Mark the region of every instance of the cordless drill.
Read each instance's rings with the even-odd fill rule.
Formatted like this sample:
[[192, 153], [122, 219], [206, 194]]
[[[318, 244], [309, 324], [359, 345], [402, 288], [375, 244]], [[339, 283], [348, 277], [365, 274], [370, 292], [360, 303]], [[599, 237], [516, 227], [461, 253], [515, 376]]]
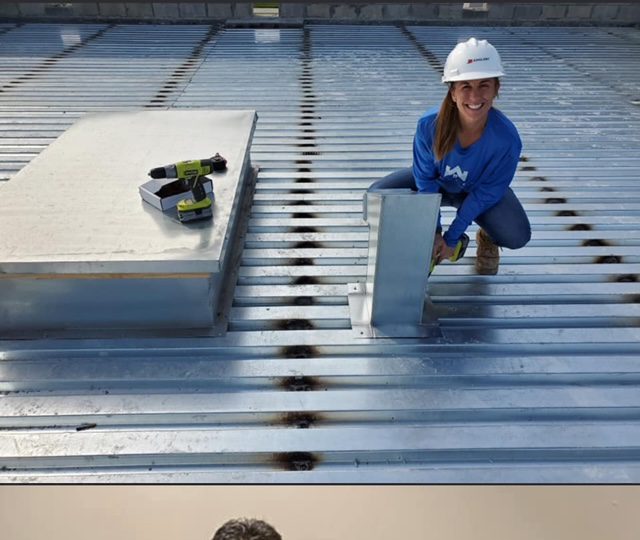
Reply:
[[[464, 256], [469, 242], [469, 236], [463, 233], [454, 250], [453, 255], [448, 259], [452, 262], [455, 262]], [[433, 257], [431, 263], [429, 274], [430, 276], [436, 265], [441, 261], [437, 261], [435, 257]]]
[[226, 160], [217, 153], [211, 158], [207, 159], [182, 161], [161, 167], [154, 168], [149, 171], [149, 176], [155, 179], [166, 178], [176, 178], [182, 183], [185, 190], [191, 190], [194, 199], [184, 199], [179, 201], [177, 205], [178, 217], [181, 222], [208, 218], [212, 216], [212, 202], [206, 193], [203, 180], [206, 175], [214, 171], [223, 171], [226, 167]]

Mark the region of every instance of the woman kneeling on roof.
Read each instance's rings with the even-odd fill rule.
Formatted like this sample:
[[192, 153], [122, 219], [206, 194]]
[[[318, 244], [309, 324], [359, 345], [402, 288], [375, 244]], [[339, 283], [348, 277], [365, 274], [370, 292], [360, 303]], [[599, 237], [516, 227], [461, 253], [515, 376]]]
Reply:
[[440, 108], [427, 111], [419, 120], [413, 144], [413, 167], [398, 171], [372, 184], [368, 191], [403, 188], [425, 193], [442, 193], [441, 205], [452, 206], [457, 209], [456, 217], [443, 235], [440, 214], [432, 253], [436, 262], [451, 258], [458, 243], [473, 220], [480, 226], [476, 235], [477, 248], [476, 269], [479, 274], [496, 274], [499, 266], [499, 247], [517, 249], [527, 244], [531, 236], [530, 224], [524, 209], [509, 186], [515, 174], [522, 146], [517, 129], [505, 115], [493, 107], [493, 100], [499, 95], [500, 77], [504, 75], [498, 51], [488, 41], [472, 38], [455, 46], [446, 60], [442, 82], [448, 83], [449, 88]]

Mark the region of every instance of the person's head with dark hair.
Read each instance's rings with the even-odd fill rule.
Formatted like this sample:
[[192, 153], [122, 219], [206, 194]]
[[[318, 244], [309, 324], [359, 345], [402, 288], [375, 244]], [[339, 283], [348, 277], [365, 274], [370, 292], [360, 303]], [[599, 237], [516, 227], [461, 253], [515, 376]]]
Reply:
[[254, 519], [241, 518], [230, 520], [223, 524], [215, 533], [212, 540], [282, 540], [280, 534], [269, 524], [262, 520]]

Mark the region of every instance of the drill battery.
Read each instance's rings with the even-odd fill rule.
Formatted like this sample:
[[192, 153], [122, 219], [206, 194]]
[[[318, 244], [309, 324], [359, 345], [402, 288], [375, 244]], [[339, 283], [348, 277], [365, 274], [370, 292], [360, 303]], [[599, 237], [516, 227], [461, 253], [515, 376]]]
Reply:
[[208, 218], [213, 215], [212, 208], [212, 202], [209, 197], [205, 197], [203, 200], [184, 199], [178, 202], [177, 209], [178, 218], [181, 222], [185, 222]]

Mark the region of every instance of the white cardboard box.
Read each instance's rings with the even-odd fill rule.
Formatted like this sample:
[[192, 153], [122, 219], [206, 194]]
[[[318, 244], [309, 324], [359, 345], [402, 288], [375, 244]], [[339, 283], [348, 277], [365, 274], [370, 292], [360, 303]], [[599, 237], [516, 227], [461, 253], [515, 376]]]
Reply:
[[[140, 195], [143, 200], [162, 211], [166, 211], [176, 207], [179, 201], [185, 199], [193, 198], [193, 194], [191, 190], [184, 190], [181, 180], [171, 179], [153, 179], [139, 186]], [[211, 179], [206, 177], [203, 183], [207, 195], [214, 200], [213, 183]]]

